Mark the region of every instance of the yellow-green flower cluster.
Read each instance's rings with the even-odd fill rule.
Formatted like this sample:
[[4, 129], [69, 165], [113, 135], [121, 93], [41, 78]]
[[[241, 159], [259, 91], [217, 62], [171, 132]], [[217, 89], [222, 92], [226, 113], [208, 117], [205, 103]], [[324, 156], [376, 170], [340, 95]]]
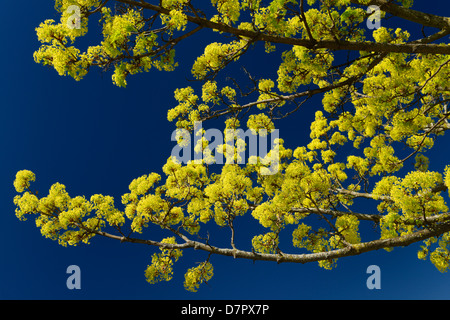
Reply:
[[17, 171], [16, 177], [13, 184], [15, 188], [15, 190], [19, 193], [23, 192], [24, 190], [29, 188], [30, 186], [30, 182], [34, 182], [35, 180], [35, 174], [29, 170], [22, 170], [18, 172]]
[[[173, 274], [173, 265], [182, 255], [182, 251], [178, 249], [172, 249], [160, 248], [162, 252], [158, 254], [156, 253], [152, 255], [152, 264], [148, 266], [145, 272], [145, 276], [148, 283], [153, 284], [162, 281], [171, 281]], [[175, 237], [170, 237], [162, 240], [161, 243], [170, 244], [176, 244]]]
[[334, 59], [332, 53], [326, 50], [317, 50], [312, 54], [307, 48], [299, 46], [294, 46], [291, 50], [285, 51], [282, 56], [283, 60], [278, 69], [278, 89], [283, 92], [287, 92], [291, 93], [296, 91], [301, 85], [305, 85], [312, 82], [318, 85], [327, 74], [328, 69], [331, 65]]
[[185, 15], [182, 10], [176, 9], [172, 9], [168, 15], [161, 14], [161, 19], [163, 24], [169, 27], [170, 30], [176, 30], [180, 31], [180, 30], [184, 31], [186, 27], [187, 21], [186, 13]]
[[[113, 207], [112, 198], [98, 195], [94, 196], [89, 202], [82, 196], [71, 198], [63, 184], [56, 183], [51, 186], [47, 196], [40, 198], [28, 191], [14, 198], [14, 203], [16, 206], [16, 215], [20, 220], [25, 220], [27, 215], [36, 214], [35, 224], [40, 230], [42, 235], [53, 240], [57, 240], [62, 246], [72, 245], [76, 245], [80, 242], [88, 243], [89, 241], [101, 227], [105, 226], [106, 222], [113, 226], [123, 223], [123, 214]], [[17, 173], [14, 185], [18, 192], [23, 192], [25, 188], [29, 190], [29, 182], [35, 180], [35, 174], [28, 170], [22, 170]], [[97, 210], [97, 217], [88, 218], [93, 210]]]
[[[207, 223], [212, 216], [212, 212], [210, 208], [210, 203], [205, 196], [203, 188], [209, 183], [209, 179], [207, 175], [206, 167], [202, 164], [196, 164], [191, 162], [184, 166], [175, 162], [170, 157], [162, 169], [167, 176], [165, 184], [165, 194], [173, 199], [182, 200], [190, 200], [187, 209], [187, 215], [183, 217], [182, 225], [185, 230], [192, 234], [198, 233], [200, 227], [199, 222]], [[181, 209], [177, 209], [180, 213], [179, 217], [182, 218]]]
[[184, 286], [186, 290], [193, 292], [197, 291], [201, 283], [209, 281], [213, 275], [213, 267], [209, 260], [201, 263], [196, 267], [191, 268], [186, 272], [185, 277]]
[[276, 253], [278, 248], [279, 240], [278, 235], [273, 232], [269, 232], [269, 233], [264, 234], [253, 237], [252, 242], [252, 246], [256, 252], [265, 254], [272, 253]]
[[[424, 241], [424, 244], [418, 252], [418, 258], [424, 260], [429, 256], [430, 260], [440, 272], [447, 272], [450, 268], [450, 232], [445, 232], [438, 240], [435, 238], [431, 238]], [[430, 247], [438, 241], [438, 245], [430, 254]]]
[[336, 248], [342, 248], [348, 245], [342, 242], [342, 236], [348, 244], [356, 244], [361, 242], [359, 231], [359, 220], [355, 216], [349, 215], [343, 215], [345, 216], [340, 216], [336, 219], [335, 226], [337, 230], [338, 234], [331, 237], [330, 240], [330, 244]]
[[[319, 228], [316, 232], [311, 232], [311, 227], [303, 223], [302, 222], [293, 232], [293, 244], [295, 247], [308, 249], [307, 250], [315, 253], [328, 251], [335, 248], [334, 238], [331, 242], [327, 240], [328, 232], [323, 228]], [[328, 260], [322, 260], [318, 262], [319, 266], [325, 269], [329, 270], [333, 268], [337, 260], [326, 259]]]
[[[384, 200], [377, 206], [380, 212], [387, 211], [386, 215], [381, 218], [381, 238], [390, 238], [410, 233], [414, 230], [416, 225], [423, 225], [427, 217], [447, 212], [448, 208], [442, 196], [438, 193], [432, 192], [432, 189], [442, 183], [442, 175], [436, 172], [428, 172], [414, 171], [409, 173], [402, 179], [392, 176], [381, 179], [376, 185], [373, 191], [374, 196], [388, 196], [389, 199]], [[416, 223], [406, 223], [413, 221]]]
[[219, 14], [214, 16], [210, 20], [216, 22], [221, 22], [227, 24], [238, 21], [240, 14], [241, 5], [239, 0], [211, 0], [211, 2], [216, 8]]
[[239, 40], [233, 41], [228, 44], [223, 44], [215, 42], [207, 45], [202, 55], [196, 59], [191, 71], [195, 78], [199, 79], [203, 79], [207, 76], [209, 72], [219, 70], [224, 67], [226, 63], [238, 59], [239, 55], [242, 51], [247, 45], [247, 40]]
[[99, 219], [103, 219], [107, 221], [109, 225], [114, 226], [120, 226], [124, 224], [125, 220], [124, 213], [115, 208], [114, 203], [114, 198], [110, 196], [105, 196], [98, 194], [91, 197], [90, 201], [93, 205], [93, 209], [97, 211], [97, 216]]

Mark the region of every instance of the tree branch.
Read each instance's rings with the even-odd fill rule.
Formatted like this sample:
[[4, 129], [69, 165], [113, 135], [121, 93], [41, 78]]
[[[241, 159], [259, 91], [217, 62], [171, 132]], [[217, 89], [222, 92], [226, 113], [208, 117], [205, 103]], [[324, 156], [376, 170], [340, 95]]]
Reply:
[[[202, 17], [186, 15], [187, 20], [200, 26], [230, 34], [240, 37], [245, 37], [253, 39], [253, 41], [262, 41], [274, 43], [303, 46], [304, 47], [318, 49], [320, 48], [334, 50], [348, 50], [357, 51], [378, 52], [417, 53], [440, 54], [450, 54], [450, 46], [444, 45], [416, 43], [397, 44], [365, 42], [341, 41], [337, 42], [333, 40], [322, 40], [320, 41], [294, 38], [265, 34], [250, 30], [243, 30], [225, 24], [217, 23]], [[163, 14], [169, 15], [170, 11], [168, 9], [142, 1], [140, 2], [132, 0], [116, 0], [119, 2], [156, 11]], [[441, 22], [437, 24], [448, 34], [450, 33], [450, 25], [446, 25], [445, 29], [442, 22], [449, 18], [440, 17]], [[430, 19], [433, 25], [436, 25], [436, 19]], [[412, 14], [403, 14], [411, 19]], [[380, 2], [384, 4], [384, 1], [378, 0], [373, 3]]]
[[302, 254], [260, 254], [253, 252], [236, 249], [221, 248], [202, 243], [197, 241], [189, 240], [181, 244], [175, 244], [163, 243], [155, 241], [116, 236], [102, 231], [93, 231], [97, 234], [124, 242], [139, 243], [161, 247], [167, 249], [185, 249], [192, 248], [208, 252], [211, 254], [215, 254], [245, 259], [254, 260], [273, 261], [279, 263], [283, 262], [300, 263], [305, 263], [330, 259], [334, 259], [356, 255], [371, 251], [402, 246], [407, 246], [413, 243], [433, 237], [437, 236], [450, 231], [450, 223], [448, 222], [433, 227], [432, 229], [424, 229], [409, 234], [394, 238], [383, 239], [352, 245], [346, 248], [333, 250], [325, 252]]
[[361, 0], [350, 0], [351, 3], [360, 5], [365, 6], [372, 5], [376, 5], [380, 7], [380, 9], [391, 14], [400, 18], [420, 24], [424, 26], [437, 28], [438, 29], [445, 30], [443, 29], [450, 30], [450, 18], [446, 17], [439, 16], [418, 11], [394, 4], [392, 1], [380, 0], [372, 0], [367, 4], [361, 4]]

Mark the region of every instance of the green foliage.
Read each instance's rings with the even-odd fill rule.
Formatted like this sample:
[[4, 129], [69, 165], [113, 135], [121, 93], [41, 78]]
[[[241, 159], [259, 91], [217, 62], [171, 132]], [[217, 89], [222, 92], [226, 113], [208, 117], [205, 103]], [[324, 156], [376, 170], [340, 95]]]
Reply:
[[[123, 6], [118, 11], [106, 2], [90, 0], [56, 0], [55, 7], [61, 15], [60, 23], [46, 19], [36, 30], [41, 46], [34, 54], [35, 62], [54, 68], [60, 74], [80, 80], [93, 68], [112, 69], [112, 83], [125, 88], [129, 76], [154, 70], [171, 71], [176, 67], [175, 46], [198, 31], [198, 26], [214, 30], [218, 40], [205, 43], [201, 54], [192, 63], [191, 74], [201, 83], [174, 90], [175, 105], [168, 110], [167, 117], [179, 129], [193, 131], [195, 122], [223, 117], [225, 129], [237, 129], [242, 122], [254, 133], [269, 133], [278, 127], [279, 119], [312, 109], [315, 115], [310, 127], [308, 143], [289, 149], [283, 139], [278, 139], [267, 158], [257, 157], [243, 165], [228, 163], [215, 172], [210, 167], [211, 162], [181, 164], [169, 158], [163, 168], [164, 177], [154, 172], [134, 179], [122, 199], [123, 211], [116, 208], [112, 197], [101, 195], [70, 197], [63, 184], [53, 183], [47, 196], [40, 197], [30, 189], [36, 175], [28, 170], [19, 171], [14, 182], [16, 215], [21, 221], [34, 214], [42, 235], [65, 245], [87, 243], [95, 234], [132, 242], [145, 241], [131, 237], [136, 233], [144, 235], [147, 228], [158, 226], [172, 236], [148, 243], [159, 247], [145, 273], [147, 282], [170, 281], [174, 267], [184, 248], [199, 247], [190, 236], [205, 240], [201, 249], [210, 252], [207, 260], [186, 271], [184, 286], [188, 291], [197, 291], [200, 284], [211, 279], [214, 269], [209, 261], [212, 254], [231, 254], [212, 247], [207, 224], [230, 229], [233, 256], [240, 252], [234, 238], [240, 219], [247, 215], [264, 231], [251, 237], [251, 251], [240, 257], [281, 261], [286, 255], [281, 249], [288, 246], [280, 235], [291, 231], [293, 250], [305, 250], [308, 257], [314, 256], [322, 268], [331, 269], [337, 262], [323, 253], [352, 252], [366, 245], [359, 226], [367, 220], [376, 221], [380, 240], [400, 239], [439, 227], [448, 231], [448, 209], [445, 197], [450, 189], [450, 165], [441, 172], [429, 170], [434, 162], [424, 154], [436, 145], [447, 129], [450, 65], [448, 55], [391, 50], [393, 44], [400, 49], [412, 44], [408, 30], [381, 28], [371, 31], [365, 28], [367, 1], [332, 0], [299, 2], [292, 0], [210, 0], [214, 13], [206, 15], [190, 1], [162, 0], [159, 6], [143, 3]], [[247, 92], [236, 82], [224, 84], [217, 75], [257, 47], [259, 40], [264, 42], [263, 53], [276, 64], [277, 75], [248, 76], [254, 87]], [[420, 259], [428, 258], [441, 271], [448, 271], [450, 232], [427, 238], [418, 253]], [[89, 20], [100, 21], [102, 40], [83, 51], [76, 46], [77, 38], [87, 36]], [[279, 171], [272, 175], [261, 175], [259, 170], [276, 150], [280, 156]], [[371, 201], [379, 215], [357, 214], [351, 210], [361, 197]], [[230, 160], [239, 160], [238, 153], [249, 146], [243, 139], [232, 138], [234, 150], [229, 156], [223, 144], [219, 149]], [[67, 26], [69, 5], [80, 6], [80, 29]], [[332, 46], [353, 44], [347, 60]], [[300, 108], [304, 102], [320, 92], [323, 103]], [[396, 1], [405, 10], [412, 6], [412, 0]], [[202, 139], [195, 148], [202, 151], [208, 147], [208, 141]], [[365, 50], [367, 44], [376, 45], [381, 51]], [[178, 143], [187, 145], [179, 130]], [[128, 226], [131, 235], [125, 236], [121, 229]], [[417, 20], [421, 18], [420, 12], [413, 12]], [[321, 217], [318, 224], [311, 216]]]

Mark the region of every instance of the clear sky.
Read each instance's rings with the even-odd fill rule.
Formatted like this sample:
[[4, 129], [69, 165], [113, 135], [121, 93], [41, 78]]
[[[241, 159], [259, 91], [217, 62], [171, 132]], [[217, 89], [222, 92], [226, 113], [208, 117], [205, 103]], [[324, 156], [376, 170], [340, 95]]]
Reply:
[[[181, 44], [177, 52], [181, 66], [174, 72], [166, 73], [155, 71], [129, 78], [127, 89], [115, 87], [111, 81], [111, 73], [102, 73], [95, 69], [80, 83], [71, 78], [58, 76], [54, 70], [34, 63], [32, 53], [40, 47], [34, 29], [45, 19], [59, 19], [54, 9], [53, 1], [28, 1], [18, 6], [12, 0], [2, 3], [0, 19], [2, 77], [0, 87], [2, 110], [0, 121], [0, 213], [0, 299], [450, 299], [450, 274], [441, 274], [430, 262], [416, 259], [419, 244], [397, 249], [390, 253], [382, 250], [339, 260], [336, 268], [328, 272], [316, 264], [281, 264], [234, 259], [213, 255], [214, 277], [196, 293], [187, 292], [183, 287], [184, 272], [198, 261], [205, 261], [206, 253], [189, 251], [175, 264], [173, 281], [150, 285], [145, 281], [144, 272], [156, 248], [143, 245], [128, 244], [98, 237], [92, 238], [91, 245], [65, 248], [41, 236], [32, 219], [21, 223], [14, 215], [13, 199], [15, 191], [12, 185], [16, 171], [23, 169], [32, 170], [38, 176], [35, 185], [44, 195], [55, 181], [65, 184], [70, 195], [84, 195], [88, 197], [98, 193], [114, 196], [119, 207], [121, 195], [127, 192], [129, 183], [135, 178], [150, 172], [160, 172], [174, 145], [170, 138], [174, 124], [167, 121], [167, 110], [175, 105], [173, 91], [177, 88], [187, 86], [193, 61], [202, 51], [202, 35]], [[309, 123], [317, 105], [311, 102], [280, 126], [280, 135], [292, 149], [301, 144], [309, 134]], [[266, 58], [250, 53], [236, 68], [244, 64], [251, 70], [266, 68], [266, 73], [275, 72], [276, 65]], [[450, 4], [446, 1], [416, 1], [415, 8], [442, 15], [450, 12]], [[81, 270], [81, 290], [70, 290], [66, 288], [67, 268], [71, 265], [78, 265]], [[441, 171], [448, 162], [448, 140], [441, 140], [431, 167]], [[381, 271], [381, 290], [369, 290], [366, 285], [367, 269], [371, 265], [378, 265]], [[246, 220], [242, 220], [241, 234], [245, 234]], [[94, 28], [97, 22], [91, 20]]]

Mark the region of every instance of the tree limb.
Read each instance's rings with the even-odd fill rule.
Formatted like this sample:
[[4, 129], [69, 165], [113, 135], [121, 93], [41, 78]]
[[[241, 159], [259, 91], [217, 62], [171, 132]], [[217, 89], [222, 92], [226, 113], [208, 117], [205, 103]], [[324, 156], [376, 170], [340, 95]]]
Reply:
[[184, 243], [180, 244], [161, 243], [156, 241], [116, 236], [102, 231], [94, 231], [94, 233], [123, 242], [139, 243], [156, 246], [167, 249], [185, 249], [192, 248], [208, 252], [211, 254], [215, 254], [245, 259], [254, 260], [273, 261], [279, 263], [285, 262], [296, 263], [306, 263], [330, 259], [334, 259], [356, 255], [371, 251], [402, 246], [407, 246], [416, 242], [440, 235], [450, 231], [450, 222], [446, 222], [435, 226], [431, 229], [423, 229], [409, 234], [394, 238], [376, 240], [352, 245], [348, 247], [324, 252], [303, 254], [264, 254], [236, 249], [222, 248], [213, 246], [196, 241], [188, 240]]
[[[320, 41], [294, 38], [265, 34], [249, 30], [244, 30], [223, 24], [214, 22], [202, 17], [186, 15], [188, 21], [203, 27], [231, 34], [240, 37], [245, 37], [253, 39], [253, 41], [262, 41], [274, 43], [303, 46], [308, 48], [321, 49], [319, 48], [334, 50], [346, 50], [390, 53], [388, 52], [407, 53], [447, 54], [450, 54], [450, 46], [444, 45], [416, 43], [396, 44], [385, 43], [363, 42], [346, 41], [322, 40]], [[165, 8], [142, 1], [140, 2], [132, 0], [116, 0], [119, 2], [156, 11], [163, 14], [169, 15], [170, 11]], [[450, 25], [442, 28], [446, 34], [450, 34]], [[440, 17], [442, 21], [447, 21], [449, 18]], [[442, 22], [437, 25], [443, 26]]]
[[379, 6], [381, 10], [389, 13], [400, 18], [420, 24], [424, 26], [437, 28], [443, 30], [450, 30], [450, 18], [435, 15], [426, 13], [401, 6], [395, 4], [391, 1], [381, 0], [372, 0], [367, 4], [362, 5], [360, 0], [350, 0], [351, 3], [366, 6], [371, 5], [375, 5]]

